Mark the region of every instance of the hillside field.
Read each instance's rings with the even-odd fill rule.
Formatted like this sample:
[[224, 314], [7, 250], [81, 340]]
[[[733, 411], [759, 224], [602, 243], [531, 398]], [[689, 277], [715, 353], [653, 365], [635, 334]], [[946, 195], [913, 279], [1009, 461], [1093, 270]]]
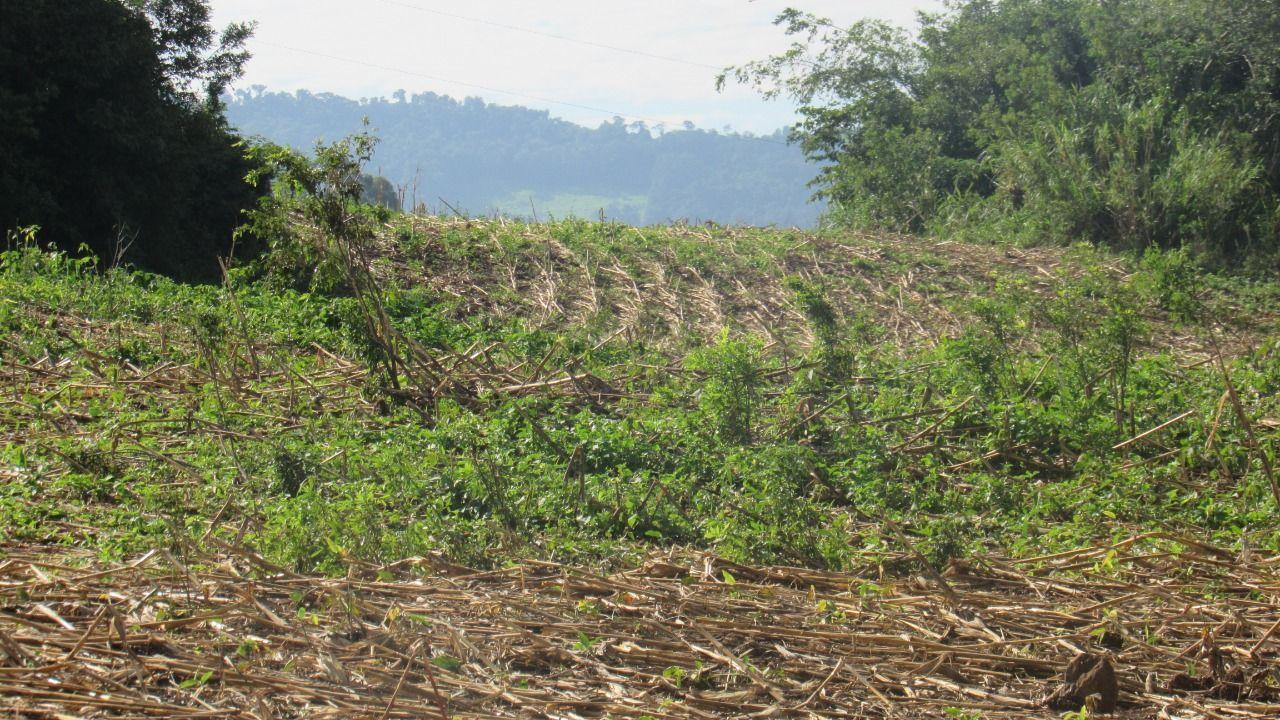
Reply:
[[[846, 231], [805, 232], [698, 225], [639, 227], [577, 220], [543, 223], [383, 214], [370, 243], [303, 260], [279, 249], [215, 285], [188, 285], [47, 252], [15, 235], [0, 262], [0, 708], [14, 717], [560, 717], [1087, 718], [1109, 710], [1125, 718], [1263, 718], [1280, 716], [1280, 457], [1280, 284], [1206, 274], [1180, 253], [1120, 256], [1085, 247], [1025, 249]], [[1081, 652], [1115, 671], [1112, 683], [1066, 669]], [[325, 231], [297, 217], [288, 230], [303, 247], [325, 247]]]

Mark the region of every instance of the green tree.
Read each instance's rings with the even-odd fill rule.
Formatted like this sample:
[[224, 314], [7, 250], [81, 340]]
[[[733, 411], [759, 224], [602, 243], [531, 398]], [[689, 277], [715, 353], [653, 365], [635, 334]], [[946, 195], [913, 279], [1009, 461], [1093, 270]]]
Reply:
[[232, 252], [232, 232], [241, 221], [241, 209], [252, 206], [259, 192], [243, 181], [251, 166], [217, 106], [216, 96], [242, 68], [248, 26], [231, 26], [215, 43], [205, 0], [157, 0], [140, 3], [111, 0], [34, 0], [0, 4], [0, 149], [0, 226], [40, 225], [40, 238], [75, 252], [82, 244], [107, 261], [121, 260], [191, 280], [218, 277], [218, 258]]
[[726, 71], [719, 80], [753, 84], [768, 96], [788, 95], [800, 103], [803, 120], [793, 133], [809, 156], [826, 164], [817, 182], [818, 194], [830, 198], [838, 217], [849, 223], [914, 231], [960, 226], [1041, 241], [1067, 242], [1083, 239], [1125, 248], [1184, 247], [1219, 260], [1280, 255], [1280, 0], [954, 0], [945, 13], [921, 15], [916, 35], [878, 21], [861, 21], [845, 29], [801, 10], [787, 10], [776, 20], [796, 41], [785, 53]]
[[243, 44], [252, 36], [253, 26], [249, 23], [232, 23], [217, 34], [212, 27], [208, 0], [124, 0], [126, 4], [147, 17], [153, 29], [153, 36], [158, 46], [162, 71], [173, 97], [190, 100], [201, 99], [211, 105], [216, 104], [232, 82], [240, 77], [250, 56]]

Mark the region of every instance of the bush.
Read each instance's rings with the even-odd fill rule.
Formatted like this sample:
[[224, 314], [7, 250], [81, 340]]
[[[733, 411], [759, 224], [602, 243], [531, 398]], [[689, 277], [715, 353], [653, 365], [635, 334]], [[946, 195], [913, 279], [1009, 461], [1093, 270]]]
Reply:
[[762, 397], [762, 388], [760, 347], [757, 341], [730, 338], [726, 330], [715, 345], [693, 353], [688, 362], [689, 368], [705, 373], [699, 399], [699, 406], [720, 440], [732, 444], [746, 444], [752, 441], [754, 419]]

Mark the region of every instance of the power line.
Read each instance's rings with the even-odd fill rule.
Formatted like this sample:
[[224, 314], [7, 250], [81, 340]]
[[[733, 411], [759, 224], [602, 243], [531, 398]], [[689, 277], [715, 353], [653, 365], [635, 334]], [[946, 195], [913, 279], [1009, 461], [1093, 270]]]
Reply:
[[[605, 114], [610, 116], [628, 118], [641, 121], [651, 125], [666, 124], [664, 121], [598, 107], [544, 97], [527, 93], [488, 86], [420, 72], [331, 54], [262, 40], [253, 40], [258, 44], [298, 53], [364, 67], [402, 74], [510, 96], [541, 103], [551, 104]], [[720, 137], [762, 142], [783, 146], [790, 146], [788, 142], [780, 142], [766, 137], [713, 133]]]
[[723, 67], [676, 57], [664, 55], [557, 34], [526, 27], [468, 16], [432, 8], [428, 8], [397, 0], [377, 0], [382, 3], [440, 16], [548, 38], [594, 48], [607, 50], [674, 63], [718, 71], [723, 71]]

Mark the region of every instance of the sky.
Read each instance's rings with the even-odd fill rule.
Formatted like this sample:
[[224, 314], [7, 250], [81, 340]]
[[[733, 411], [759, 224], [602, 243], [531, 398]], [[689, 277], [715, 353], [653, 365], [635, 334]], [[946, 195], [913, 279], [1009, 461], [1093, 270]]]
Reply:
[[[790, 41], [771, 21], [793, 2], [766, 0], [447, 0], [210, 0], [217, 26], [250, 19], [259, 25], [249, 47], [254, 56], [236, 89], [262, 85], [269, 90], [327, 92], [352, 98], [389, 97], [400, 88], [411, 94], [429, 91], [458, 98], [475, 96], [496, 104], [519, 105], [548, 110], [553, 116], [593, 127], [616, 116], [675, 127], [687, 120], [702, 128], [768, 133], [793, 122], [796, 108], [787, 100], [763, 101], [748, 87], [730, 87], [718, 94], [713, 83], [719, 68], [763, 58], [786, 48]], [[943, 4], [936, 0], [800, 0], [798, 7], [846, 25], [862, 17], [876, 17], [914, 28], [916, 10], [937, 11]]]

